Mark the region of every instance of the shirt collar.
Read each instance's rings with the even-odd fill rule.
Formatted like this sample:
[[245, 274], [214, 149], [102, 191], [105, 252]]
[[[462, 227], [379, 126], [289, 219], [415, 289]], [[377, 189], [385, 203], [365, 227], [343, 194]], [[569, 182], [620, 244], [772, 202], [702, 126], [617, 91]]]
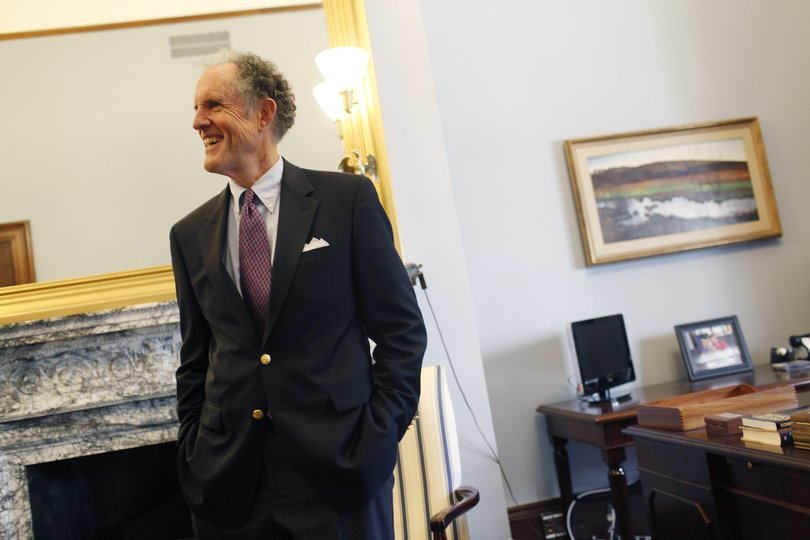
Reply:
[[[251, 188], [262, 203], [266, 206], [270, 213], [273, 213], [277, 204], [280, 194], [283, 171], [283, 159], [279, 158], [275, 164], [257, 180], [255, 184]], [[229, 178], [229, 186], [238, 214], [239, 206], [239, 202], [242, 194], [246, 189]]]

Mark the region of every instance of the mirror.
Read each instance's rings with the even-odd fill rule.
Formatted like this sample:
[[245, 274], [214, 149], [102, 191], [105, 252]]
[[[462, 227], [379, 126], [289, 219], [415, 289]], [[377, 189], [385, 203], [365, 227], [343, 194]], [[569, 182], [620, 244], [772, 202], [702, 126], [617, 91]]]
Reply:
[[227, 179], [202, 170], [203, 145], [191, 128], [192, 98], [205, 48], [217, 49], [224, 46], [253, 51], [276, 62], [294, 87], [298, 109], [295, 124], [279, 147], [285, 158], [304, 167], [335, 169], [343, 153], [335, 126], [317, 106], [311, 90], [322, 78], [314, 62], [315, 55], [329, 46], [323, 10], [319, 6], [237, 17], [0, 41], [0, 70], [16, 83], [0, 85], [0, 102], [14, 105], [7, 113], [0, 140], [4, 149], [0, 167], [3, 196], [0, 200], [2, 222], [29, 221], [37, 280], [49, 281], [170, 263], [167, 235], [173, 223], [223, 189]]
[[[178, 180], [171, 173], [181, 174], [174, 167], [187, 167], [205, 189], [199, 200], [204, 200], [224, 187], [224, 182], [202, 170], [202, 155], [190, 127], [191, 95], [199, 70], [195, 70], [192, 79], [174, 95], [167, 90], [161, 95], [164, 100], [174, 99], [180, 109], [173, 109], [164, 117], [142, 107], [140, 119], [149, 128], [145, 137], [133, 138], [128, 132], [133, 125], [113, 122], [108, 138], [103, 140], [100, 148], [90, 148], [79, 141], [78, 148], [88, 151], [76, 157], [79, 164], [103, 172], [102, 180], [116, 175], [128, 167], [147, 164], [147, 176], [157, 176], [165, 182]], [[0, 288], [0, 324], [4, 324], [172, 299], [175, 292], [170, 265], [142, 267], [150, 262], [136, 257], [135, 269]], [[41, 97], [30, 113], [44, 124], [27, 124], [24, 133], [38, 135], [41, 143], [24, 173], [28, 175], [14, 184], [29, 188], [22, 197], [37, 198], [40, 191], [31, 171], [38, 171], [36, 164], [45, 162], [58, 145], [68, 143], [54, 138], [52, 128], [61, 109], [55, 109], [54, 102], [64, 107], [76, 127], [91, 121], [106, 125], [106, 116], [115, 116], [120, 108], [138, 108], [138, 103], [115, 102], [104, 110], [80, 111], [59, 97], [59, 92], [74, 70], [81, 71], [90, 83], [112, 79], [106, 65], [91, 73], [80, 67], [75, 58], [67, 58], [57, 73], [41, 80], [44, 87], [31, 89]], [[370, 153], [376, 156], [379, 181], [378, 190], [394, 230], [395, 242], [400, 242], [390, 182], [390, 175], [379, 109], [372, 54], [363, 89], [358, 95], [359, 111], [343, 127], [343, 154], [357, 148], [363, 156]], [[362, 47], [371, 52], [363, 0], [324, 0], [323, 5], [330, 46], [348, 45]], [[187, 131], [185, 143], [179, 143], [177, 149], [163, 149], [150, 137], [160, 130]], [[104, 169], [103, 151], [110, 150], [115, 146], [123, 146], [127, 160], [123, 166]], [[252, 41], [245, 43], [232, 41], [233, 48], [252, 49], [275, 59], [283, 70], [290, 69], [271, 51], [266, 53], [261, 42]], [[127, 65], [135, 51], [110, 48], [106, 53], [111, 62]], [[122, 89], [144, 76], [143, 69], [124, 72], [123, 80], [113, 81], [116, 89]], [[22, 135], [4, 130], [2, 139], [8, 152], [20, 146], [15, 140]], [[122, 188], [118, 198], [129, 196], [144, 178], [139, 177]], [[62, 182], [56, 190], [65, 201], [78, 196]], [[305, 157], [299, 159], [282, 147], [285, 155], [305, 166], [322, 166]], [[36, 64], [21, 67], [12, 55], [8, 60], [15, 71], [35, 68]], [[151, 212], [137, 213], [141, 227], [146, 227], [151, 218]], [[185, 214], [185, 209], [172, 207], [171, 224]], [[72, 211], [61, 202], [56, 202], [53, 211], [65, 215]], [[296, 93], [299, 100], [311, 95], [310, 88], [301, 89], [296, 83]], [[40, 46], [38, 51], [43, 59], [54, 52]], [[103, 196], [115, 202], [117, 196], [108, 188]], [[138, 29], [130, 28], [99, 33], [129, 33]], [[70, 248], [73, 239], [68, 239], [66, 257], [75, 257]], [[96, 192], [85, 188], [85, 195], [96, 198]], [[105, 217], [118, 219], [116, 212], [106, 212]], [[167, 227], [158, 232], [160, 237], [167, 238]], [[151, 155], [160, 155], [164, 161], [149, 160]], [[89, 91], [97, 92], [97, 84], [89, 84]], [[190, 210], [197, 203], [182, 201]], [[142, 85], [143, 94], [151, 93], [152, 89]], [[266, 35], [245, 37], [264, 40]], [[296, 125], [286, 138], [289, 144]], [[8, 183], [8, 171], [1, 177]], [[181, 152], [191, 152], [188, 157], [182, 157]], [[137, 243], [128, 247], [135, 252]], [[40, 109], [52, 113], [43, 116]], [[321, 168], [334, 168], [329, 163]], [[160, 170], [165, 164], [170, 170]], [[49, 38], [30, 38], [35, 41]], [[77, 141], [69, 141], [74, 148]], [[312, 60], [305, 63], [314, 67]]]

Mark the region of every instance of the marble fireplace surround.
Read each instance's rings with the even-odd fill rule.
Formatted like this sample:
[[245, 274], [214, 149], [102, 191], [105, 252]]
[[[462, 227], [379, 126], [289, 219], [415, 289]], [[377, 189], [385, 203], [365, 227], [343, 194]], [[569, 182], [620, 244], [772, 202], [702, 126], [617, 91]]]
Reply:
[[176, 302], [161, 302], [59, 318], [0, 326], [0, 539], [33, 539], [26, 466], [174, 441], [177, 429], [174, 372], [179, 361], [179, 319]]

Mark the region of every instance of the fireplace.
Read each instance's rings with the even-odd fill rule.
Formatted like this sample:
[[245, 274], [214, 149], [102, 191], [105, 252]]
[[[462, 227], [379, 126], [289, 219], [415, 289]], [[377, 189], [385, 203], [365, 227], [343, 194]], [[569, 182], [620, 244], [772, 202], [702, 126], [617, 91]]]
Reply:
[[[155, 512], [164, 504], [177, 504], [173, 462], [167, 463], [176, 439], [175, 386], [173, 374], [178, 362], [179, 340], [177, 308], [175, 302], [162, 302], [74, 316], [0, 326], [0, 538], [31, 539], [48, 538], [46, 530], [56, 526], [43, 516], [41, 508], [60, 504], [58, 500], [43, 500], [42, 496], [89, 498], [81, 490], [92, 475], [86, 472], [97, 468], [133, 467], [131, 458], [161, 459], [164, 463], [158, 478], [173, 477], [154, 488]], [[124, 525], [145, 516], [149, 505], [145, 503], [143, 512], [110, 517], [108, 526]], [[70, 469], [78, 470], [82, 480], [78, 482], [48, 482]], [[126, 489], [149, 491], [150, 487], [133, 485], [117, 494], [124, 498]], [[94, 466], [89, 459], [99, 459]]]
[[32, 530], [35, 540], [170, 540], [192, 538], [190, 513], [182, 497], [177, 479], [175, 461], [176, 450], [174, 442], [170, 442], [26, 466], [26, 471], [32, 520]]

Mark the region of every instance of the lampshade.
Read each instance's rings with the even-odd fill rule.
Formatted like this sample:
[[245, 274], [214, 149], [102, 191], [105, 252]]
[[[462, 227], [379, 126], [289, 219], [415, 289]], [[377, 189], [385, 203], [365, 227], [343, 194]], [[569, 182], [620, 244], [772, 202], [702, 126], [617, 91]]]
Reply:
[[343, 105], [341, 95], [333, 85], [328, 82], [323, 82], [313, 87], [313, 94], [320, 107], [333, 122], [337, 120], [341, 116]]
[[318, 54], [314, 60], [324, 78], [340, 91], [359, 88], [368, 63], [368, 52], [362, 49], [354, 47], [334, 47], [326, 50]]

